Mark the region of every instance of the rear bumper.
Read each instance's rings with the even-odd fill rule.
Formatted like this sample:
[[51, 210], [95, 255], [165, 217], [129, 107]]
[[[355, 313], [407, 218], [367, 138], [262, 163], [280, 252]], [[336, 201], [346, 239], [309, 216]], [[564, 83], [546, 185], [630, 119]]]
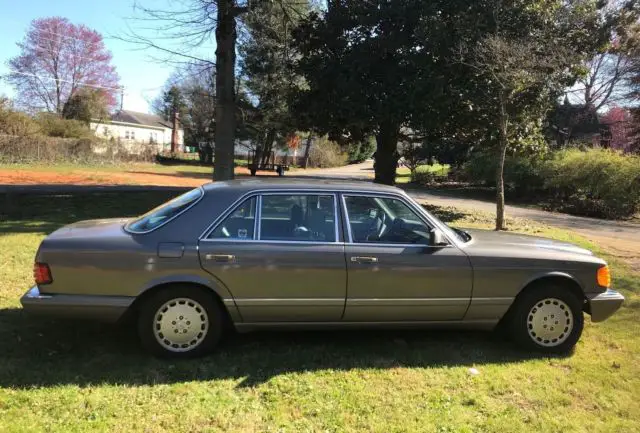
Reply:
[[34, 314], [65, 318], [82, 318], [106, 322], [115, 322], [122, 317], [135, 298], [131, 297], [109, 296], [76, 295], [62, 294], [41, 294], [38, 287], [34, 286], [21, 297], [20, 301], [25, 311]]
[[605, 320], [615, 313], [621, 306], [624, 300], [624, 296], [615, 290], [608, 289], [607, 291], [597, 294], [587, 294], [587, 311], [591, 316], [592, 322], [600, 322]]

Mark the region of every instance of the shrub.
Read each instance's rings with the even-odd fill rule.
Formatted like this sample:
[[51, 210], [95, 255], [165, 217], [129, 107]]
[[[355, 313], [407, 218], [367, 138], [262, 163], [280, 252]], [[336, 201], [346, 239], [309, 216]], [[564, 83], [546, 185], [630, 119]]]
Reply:
[[591, 149], [587, 151], [573, 149], [558, 152], [545, 164], [544, 177], [544, 185], [552, 200], [551, 205], [557, 209], [588, 216], [615, 218], [631, 216], [640, 210], [640, 157], [622, 154], [618, 152], [604, 149]]
[[348, 156], [342, 152], [338, 144], [325, 138], [321, 138], [316, 140], [313, 146], [310, 150], [309, 159], [309, 167], [320, 167], [322, 168], [342, 166], [347, 164]]
[[[508, 193], [520, 195], [537, 195], [543, 192], [544, 186], [544, 177], [542, 173], [545, 162], [545, 155], [536, 155], [510, 154], [505, 159], [504, 173], [505, 189]], [[473, 183], [491, 187], [495, 187], [496, 183], [496, 169], [497, 157], [494, 152], [479, 152], [471, 156], [473, 157], [464, 165], [462, 171], [465, 179]]]
[[34, 120], [39, 127], [39, 133], [50, 137], [69, 138], [89, 138], [94, 135], [90, 128], [83, 121], [68, 119], [64, 119], [55, 114], [49, 113], [39, 113]]
[[431, 165], [424, 165], [418, 166], [414, 172], [411, 176], [411, 182], [416, 184], [423, 185], [430, 185], [435, 183], [439, 180], [446, 180], [450, 169], [449, 165], [443, 165], [435, 163]]

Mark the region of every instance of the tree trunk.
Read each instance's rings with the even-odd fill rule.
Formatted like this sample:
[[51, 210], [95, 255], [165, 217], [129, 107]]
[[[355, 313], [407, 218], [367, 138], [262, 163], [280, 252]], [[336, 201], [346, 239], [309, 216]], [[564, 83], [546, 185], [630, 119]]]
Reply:
[[380, 126], [378, 133], [376, 135], [376, 140], [377, 146], [375, 156], [375, 177], [374, 182], [383, 184], [392, 185], [395, 183], [396, 171], [398, 159], [397, 146], [400, 126], [393, 122], [383, 122]]
[[216, 122], [215, 135], [214, 180], [230, 180], [234, 178], [235, 116], [236, 103], [235, 98], [235, 49], [236, 41], [235, 0], [218, 0], [217, 15], [216, 40], [217, 45], [216, 54], [216, 72], [215, 76], [216, 86], [216, 97], [215, 116]]
[[312, 133], [310, 132], [307, 139], [305, 151], [304, 153], [303, 168], [306, 169], [308, 168], [309, 159], [310, 155], [310, 150], [312, 142]]
[[276, 133], [276, 129], [269, 129], [266, 134], [265, 141], [263, 147], [263, 151], [261, 164], [264, 165], [270, 163], [273, 147], [273, 142], [275, 139]]
[[505, 159], [508, 141], [508, 121], [505, 104], [501, 92], [500, 97], [499, 130], [498, 163], [496, 173], [496, 230], [502, 230], [506, 229], [504, 221], [505, 219], [505, 214], [504, 210], [505, 206], [504, 183], [504, 169]]

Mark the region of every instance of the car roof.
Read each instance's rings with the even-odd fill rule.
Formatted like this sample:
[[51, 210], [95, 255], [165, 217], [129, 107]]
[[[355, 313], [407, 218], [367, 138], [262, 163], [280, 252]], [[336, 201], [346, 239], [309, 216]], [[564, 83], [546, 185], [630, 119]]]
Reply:
[[309, 179], [290, 179], [275, 178], [271, 179], [248, 179], [214, 182], [201, 185], [205, 192], [212, 192], [222, 188], [229, 192], [233, 191], [241, 194], [256, 191], [260, 191], [299, 190], [303, 191], [316, 190], [325, 190], [343, 192], [348, 191], [369, 192], [404, 193], [401, 189], [391, 186], [362, 181], [325, 180]]

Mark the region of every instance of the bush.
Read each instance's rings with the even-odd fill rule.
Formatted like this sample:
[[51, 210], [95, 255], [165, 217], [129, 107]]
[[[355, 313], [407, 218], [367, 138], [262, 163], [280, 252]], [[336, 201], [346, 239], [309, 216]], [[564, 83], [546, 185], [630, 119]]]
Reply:
[[438, 180], [446, 180], [450, 169], [450, 165], [443, 165], [436, 163], [429, 165], [422, 165], [417, 167], [415, 171], [411, 176], [411, 182], [415, 184], [424, 185], [431, 185], [438, 182]]
[[117, 140], [104, 141], [97, 138], [68, 139], [36, 135], [32, 136], [0, 136], [0, 164], [22, 164], [43, 163], [47, 164], [66, 163], [97, 164], [109, 164], [132, 161], [152, 161], [155, 157], [155, 151], [148, 146], [141, 152], [134, 154], [130, 153]]
[[351, 143], [348, 148], [348, 159], [349, 163], [357, 163], [362, 162], [371, 157], [374, 151], [376, 146], [376, 142], [374, 137], [369, 137], [360, 142]]
[[50, 137], [69, 138], [89, 138], [95, 136], [86, 123], [78, 120], [64, 119], [52, 113], [39, 113], [34, 120], [39, 127], [39, 133]]
[[313, 146], [310, 150], [309, 159], [309, 167], [318, 167], [322, 168], [343, 166], [347, 164], [348, 158], [347, 154], [343, 153], [338, 144], [325, 138], [321, 138], [316, 140]]
[[[506, 158], [504, 175], [506, 192], [521, 198], [526, 197], [546, 202], [549, 208], [580, 215], [610, 218], [630, 217], [640, 210], [640, 157], [603, 149], [590, 149], [584, 150], [572, 149], [550, 153], [542, 157], [538, 156], [512, 155]], [[465, 177], [470, 181], [495, 188], [495, 155], [488, 153], [475, 155], [464, 167]]]
[[602, 149], [591, 149], [587, 151], [573, 149], [557, 152], [545, 163], [544, 178], [544, 185], [551, 198], [551, 205], [557, 209], [582, 215], [612, 218], [629, 217], [640, 210], [640, 157], [622, 154], [614, 151]]

